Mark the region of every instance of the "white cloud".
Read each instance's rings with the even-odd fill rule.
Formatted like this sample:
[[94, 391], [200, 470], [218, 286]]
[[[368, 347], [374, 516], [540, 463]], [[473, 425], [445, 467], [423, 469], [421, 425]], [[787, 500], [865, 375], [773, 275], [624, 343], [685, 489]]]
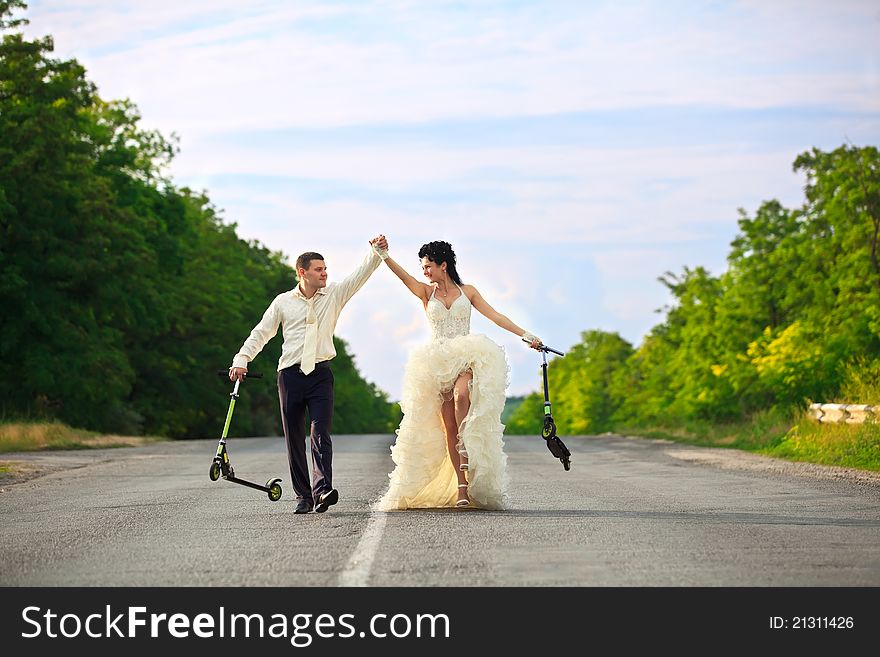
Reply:
[[269, 127], [348, 125], [378, 122], [420, 122], [443, 118], [519, 116], [645, 106], [696, 104], [735, 107], [760, 107], [826, 103], [831, 97], [839, 107], [873, 111], [880, 109], [876, 12], [867, 3], [815, 3], [807, 13], [798, 3], [740, 4], [727, 9], [669, 9], [666, 3], [595, 5], [564, 4], [530, 5], [466, 10], [441, 4], [360, 3], [352, 4], [263, 2], [247, 6], [225, 2], [148, 3], [135, 1], [110, 3], [46, 0], [34, 3], [32, 33], [53, 32], [60, 53], [78, 55], [107, 96], [135, 98], [151, 125], [188, 136]]

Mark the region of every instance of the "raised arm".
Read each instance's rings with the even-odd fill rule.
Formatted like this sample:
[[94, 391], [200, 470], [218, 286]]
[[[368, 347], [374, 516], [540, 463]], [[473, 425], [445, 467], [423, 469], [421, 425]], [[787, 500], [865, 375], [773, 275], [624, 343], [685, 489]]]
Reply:
[[371, 247], [370, 251], [366, 256], [361, 265], [353, 272], [339, 283], [335, 293], [339, 295], [341, 305], [345, 305], [351, 298], [366, 282], [379, 266], [381, 262], [381, 258], [375, 249]]
[[510, 320], [508, 317], [498, 312], [486, 301], [475, 287], [471, 285], [465, 285], [461, 287], [466, 294], [474, 308], [492, 322], [516, 335], [530, 340], [530, 347], [538, 349], [542, 344], [542, 341], [536, 336], [523, 329]]
[[404, 268], [390, 257], [384, 259], [385, 263], [413, 294], [422, 300], [423, 305], [427, 305], [430, 298], [431, 290], [430, 286], [419, 281], [405, 270]]

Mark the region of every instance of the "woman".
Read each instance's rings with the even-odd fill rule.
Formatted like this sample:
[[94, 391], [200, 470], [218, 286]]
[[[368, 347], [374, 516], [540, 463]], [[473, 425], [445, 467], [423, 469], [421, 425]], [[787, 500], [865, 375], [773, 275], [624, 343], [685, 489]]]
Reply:
[[500, 417], [504, 407], [509, 368], [502, 348], [483, 335], [469, 333], [472, 307], [499, 326], [528, 340], [532, 348], [540, 348], [541, 341], [492, 308], [473, 285], [464, 285], [456, 269], [456, 257], [449, 242], [433, 241], [422, 246], [418, 253], [427, 283], [420, 282], [385, 253], [381, 253], [385, 263], [423, 304], [431, 330], [431, 341], [413, 349], [405, 369], [401, 407], [404, 415], [391, 450], [395, 466], [388, 490], [376, 505], [379, 510], [473, 506], [492, 509], [504, 508], [506, 500], [507, 476]]

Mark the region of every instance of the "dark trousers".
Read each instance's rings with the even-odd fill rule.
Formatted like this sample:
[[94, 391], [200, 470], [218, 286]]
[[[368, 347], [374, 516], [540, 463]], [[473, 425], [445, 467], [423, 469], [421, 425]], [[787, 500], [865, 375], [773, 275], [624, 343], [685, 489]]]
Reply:
[[[328, 363], [318, 363], [317, 368], [307, 376], [302, 373], [298, 365], [283, 369], [278, 372], [278, 385], [283, 429], [286, 439], [292, 483], [297, 499], [317, 500], [320, 495], [332, 489], [332, 443], [330, 435], [334, 400], [333, 384], [334, 380]], [[305, 414], [307, 408], [311, 422], [310, 441], [313, 465], [311, 482], [309, 476], [305, 445]]]

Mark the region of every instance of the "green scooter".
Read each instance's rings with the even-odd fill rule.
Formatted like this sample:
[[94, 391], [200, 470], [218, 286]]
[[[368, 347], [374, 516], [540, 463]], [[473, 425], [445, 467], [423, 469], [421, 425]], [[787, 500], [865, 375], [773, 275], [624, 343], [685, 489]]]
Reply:
[[[278, 501], [282, 495], [282, 489], [280, 485], [281, 479], [277, 478], [269, 479], [264, 486], [236, 477], [230, 461], [226, 445], [226, 440], [235, 404], [239, 396], [239, 390], [242, 380], [236, 380], [233, 389], [225, 423], [216, 453], [211, 464], [209, 474], [211, 480], [216, 481], [222, 476], [225, 480], [266, 492], [270, 501]], [[248, 373], [246, 378], [261, 378], [263, 374], [255, 373]], [[217, 372], [218, 376], [228, 377], [228, 372], [221, 370]]]

